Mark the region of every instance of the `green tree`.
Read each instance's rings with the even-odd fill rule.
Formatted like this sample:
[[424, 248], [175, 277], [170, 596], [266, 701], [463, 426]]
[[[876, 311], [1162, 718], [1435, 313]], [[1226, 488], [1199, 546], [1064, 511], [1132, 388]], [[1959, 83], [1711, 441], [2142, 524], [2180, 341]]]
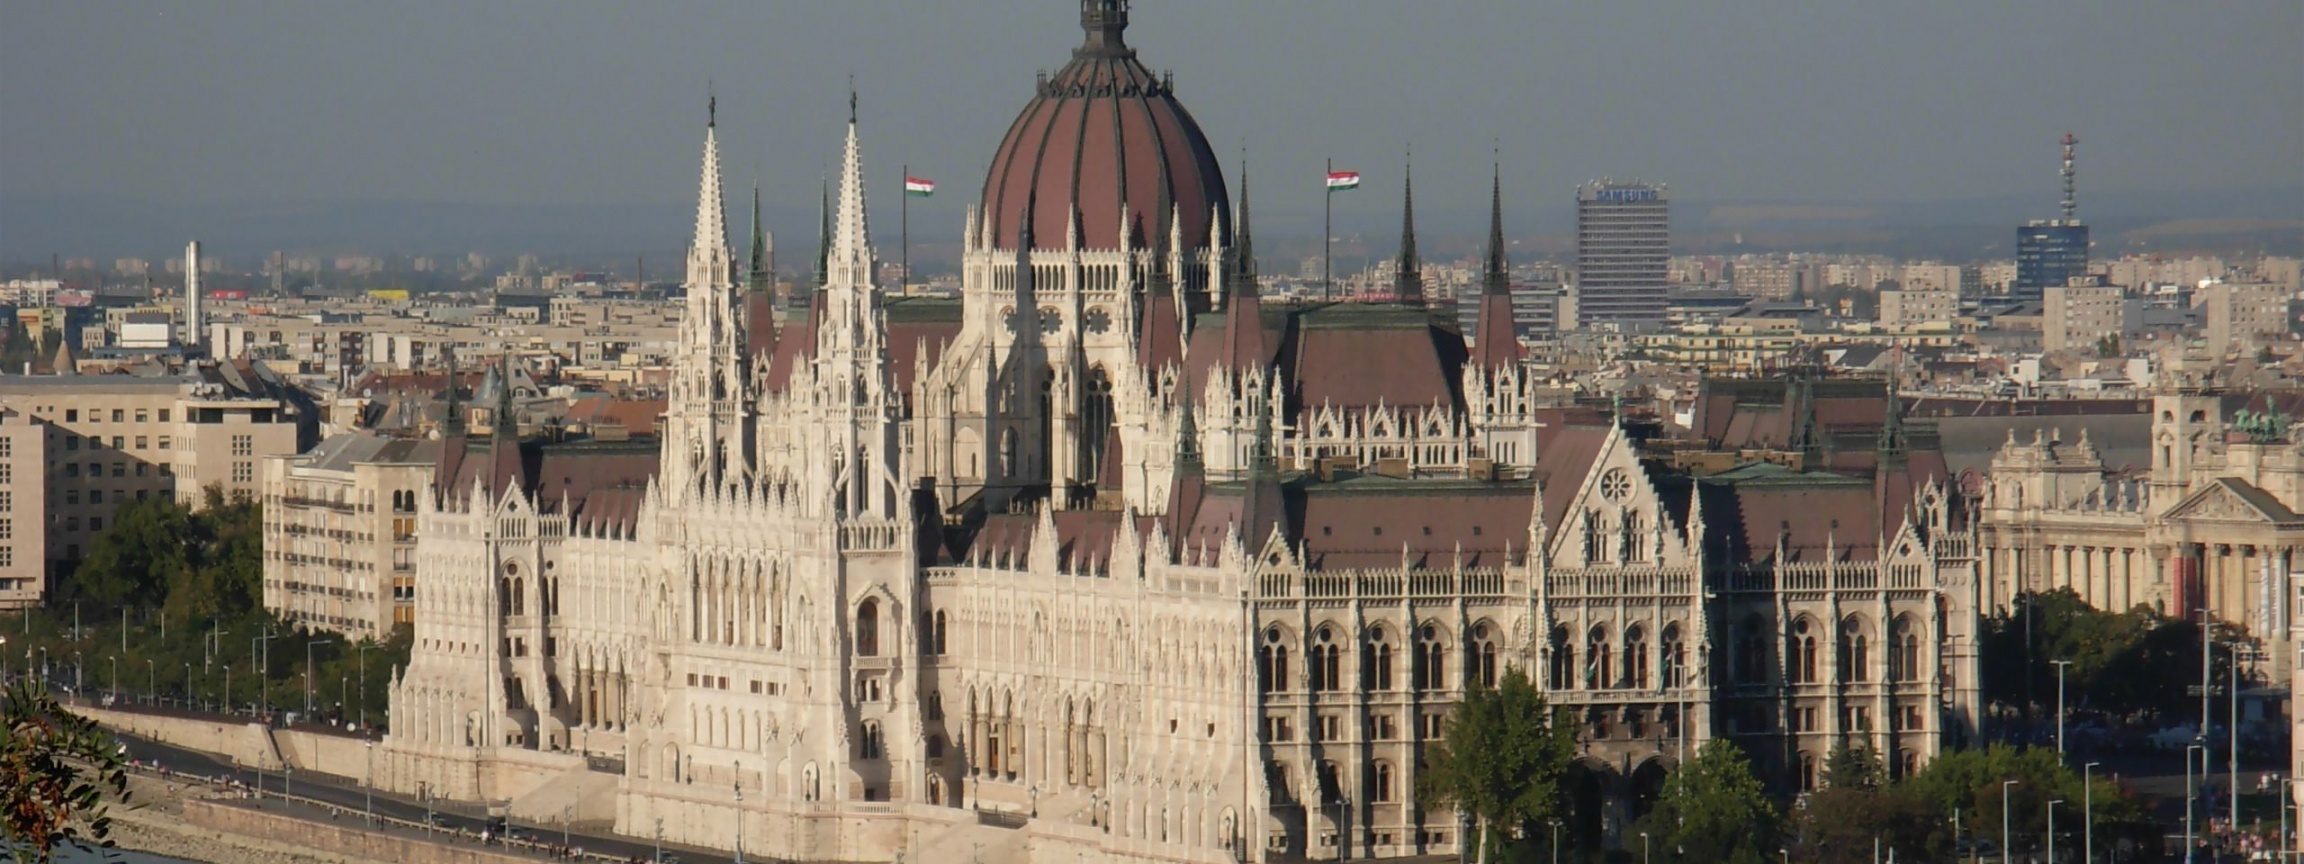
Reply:
[[1694, 760], [1666, 779], [1656, 807], [1634, 827], [1653, 836], [1658, 849], [1675, 849], [1681, 861], [1719, 862], [1723, 864], [1766, 864], [1779, 848], [1782, 834], [1780, 816], [1742, 751], [1725, 738], [1714, 738], [1703, 745]]
[[7, 829], [0, 845], [18, 863], [51, 861], [56, 848], [64, 844], [93, 842], [102, 847], [111, 847], [108, 797], [127, 802], [127, 777], [120, 745], [114, 737], [86, 719], [65, 711], [38, 680], [22, 677], [6, 690], [0, 717], [7, 734], [0, 737], [0, 822]]
[[1418, 775], [1419, 807], [1430, 811], [1452, 806], [1474, 817], [1481, 835], [1481, 861], [1515, 837], [1533, 837], [1535, 827], [1560, 814], [1560, 783], [1575, 753], [1574, 726], [1550, 708], [1523, 669], [1507, 669], [1498, 688], [1475, 687], [1452, 709], [1442, 740], [1430, 746]]
[[192, 515], [169, 495], [122, 503], [113, 513], [113, 524], [97, 539], [71, 580], [74, 598], [92, 601], [108, 609], [127, 605], [157, 605], [165, 600], [169, 585], [180, 580], [193, 564], [192, 556], [198, 551]]
[[1883, 849], [1894, 849], [1906, 856], [1924, 855], [1931, 861], [1944, 855], [1954, 842], [1947, 821], [1938, 815], [1931, 803], [1904, 784], [1890, 784], [1878, 759], [1869, 748], [1840, 746], [1826, 759], [1825, 787], [1803, 798], [1793, 819], [1798, 859], [1819, 864], [1862, 864], [1871, 860], [1875, 839]]

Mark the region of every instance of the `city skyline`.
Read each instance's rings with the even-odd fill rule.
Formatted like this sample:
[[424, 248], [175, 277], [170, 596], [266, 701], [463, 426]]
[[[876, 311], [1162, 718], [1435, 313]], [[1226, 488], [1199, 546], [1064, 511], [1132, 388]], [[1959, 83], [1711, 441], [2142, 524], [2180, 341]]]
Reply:
[[[1772, 6], [1667, 14], [1658, 9], [1556, 10], [1457, 7], [1480, 26], [1402, 26], [1401, 10], [1189, 3], [1139, 8], [1136, 28], [1213, 137], [1229, 181], [1244, 154], [1266, 181], [1262, 210], [1276, 239], [1316, 222], [1318, 164], [1328, 156], [1371, 177], [1370, 191], [1338, 199], [1339, 225], [1382, 224], [1397, 205], [1384, 191], [1413, 146], [1435, 234], [1475, 230], [1490, 159], [1504, 162], [1508, 210], [1529, 212], [1521, 225], [1566, 220], [1574, 185], [1605, 176], [1669, 180], [1679, 201], [1926, 202], [2007, 196], [2017, 202], [1994, 222], [2054, 215], [2056, 139], [2068, 130], [2083, 135], [2081, 217], [2100, 196], [2297, 186], [2294, 129], [2304, 124], [2303, 76], [2264, 67], [2301, 62], [2272, 44], [2296, 11], [2276, 2], [2226, 9], [2212, 20], [2147, 5], [2004, 10], [1909, 8], [1810, 15]], [[345, 9], [34, 9], [9, 12], [0, 70], [35, 85], [0, 91], [0, 153], [0, 255], [44, 257], [41, 210], [168, 212], [336, 201], [375, 211], [450, 203], [505, 210], [676, 205], [687, 135], [716, 89], [734, 187], [760, 178], [773, 229], [801, 230], [832, 157], [850, 73], [863, 97], [863, 121], [891, 142], [888, 164], [940, 181], [939, 195], [913, 208], [915, 233], [948, 236], [980, 189], [987, 154], [1049, 60], [1029, 50], [1071, 29], [1069, 11], [1014, 3], [991, 7], [701, 8], [668, 17], [598, 6], [506, 7], [433, 16]], [[869, 178], [875, 204], [894, 210], [894, 170]], [[2220, 45], [2157, 62], [2159, 45]], [[1347, 59], [1380, 49], [1400, 62], [1364, 65]], [[115, 61], [88, 63], [87, 46], [100, 44]]]

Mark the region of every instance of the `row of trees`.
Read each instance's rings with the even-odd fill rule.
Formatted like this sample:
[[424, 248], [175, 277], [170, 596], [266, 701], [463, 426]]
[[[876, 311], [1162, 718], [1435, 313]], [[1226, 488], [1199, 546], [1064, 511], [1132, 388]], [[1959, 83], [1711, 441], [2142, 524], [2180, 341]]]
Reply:
[[[1714, 738], [1664, 781], [1654, 806], [1620, 836], [1641, 837], [1665, 860], [1760, 864], [1782, 860], [1828, 864], [1871, 862], [1875, 842], [1912, 860], [1951, 860], [1965, 838], [1988, 838], [1996, 845], [2004, 827], [2017, 848], [2029, 848], [2045, 837], [2048, 801], [2064, 801], [2058, 834], [2076, 835], [2084, 802], [2092, 802], [2099, 840], [2109, 844], [2119, 838], [2145, 843], [2153, 832], [2135, 798], [2108, 777], [2094, 776], [2092, 791], [2052, 750], [2004, 746], [1944, 753], [1910, 778], [1891, 779], [1872, 753], [1842, 749], [1828, 761], [1821, 789], [1785, 803], [1771, 795], [1743, 753], [1726, 738]], [[1494, 689], [1475, 690], [1452, 710], [1443, 740], [1429, 748], [1419, 775], [1418, 802], [1430, 812], [1453, 808], [1471, 817], [1480, 861], [1546, 861], [1556, 823], [1570, 820], [1565, 781], [1578, 753], [1573, 718], [1549, 705], [1523, 671], [1513, 668]], [[2009, 823], [2001, 824], [2004, 794]]]
[[[1985, 698], [2006, 711], [2047, 718], [2056, 710], [2058, 661], [2069, 661], [2064, 684], [2068, 709], [2148, 720], [2198, 719], [2198, 698], [2183, 686], [2198, 683], [2202, 666], [2200, 622], [2195, 619], [2173, 618], [2141, 605], [2121, 613], [2092, 607], [2071, 589], [2019, 595], [2006, 613], [1985, 619], [1979, 653], [1994, 660], [1982, 667]], [[2220, 688], [2232, 682], [2234, 649], [2246, 650], [2245, 640], [2225, 627], [2213, 634], [2212, 683]]]
[[382, 721], [391, 670], [406, 663], [412, 632], [404, 625], [385, 641], [349, 644], [340, 636], [312, 633], [272, 615], [262, 604], [262, 531], [259, 504], [226, 499], [212, 489], [197, 510], [164, 496], [122, 504], [78, 568], [58, 586], [48, 607], [0, 624], [9, 665], [46, 666], [49, 680], [89, 697], [117, 692], [124, 698], [160, 697], [164, 701], [207, 708], [264, 706], [300, 711], [309, 686], [316, 707], [341, 705], [355, 719], [363, 707], [370, 722]]

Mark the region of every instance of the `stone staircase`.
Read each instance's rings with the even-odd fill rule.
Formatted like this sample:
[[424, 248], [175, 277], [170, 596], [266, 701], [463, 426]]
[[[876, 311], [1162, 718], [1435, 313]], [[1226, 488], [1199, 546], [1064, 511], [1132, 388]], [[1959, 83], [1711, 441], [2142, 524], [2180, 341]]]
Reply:
[[619, 776], [580, 767], [564, 771], [510, 802], [511, 817], [540, 824], [560, 822], [565, 812], [576, 823], [613, 822], [616, 816], [615, 799]]

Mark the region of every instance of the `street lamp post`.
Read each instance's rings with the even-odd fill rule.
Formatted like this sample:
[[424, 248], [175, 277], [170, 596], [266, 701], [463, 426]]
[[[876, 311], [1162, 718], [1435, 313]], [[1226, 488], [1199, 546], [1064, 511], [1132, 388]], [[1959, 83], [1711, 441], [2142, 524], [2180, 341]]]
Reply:
[[117, 702], [119, 694], [119, 678], [117, 666], [118, 655], [108, 655], [110, 670], [110, 695], [113, 701]]
[[2058, 668], [2056, 735], [2056, 746], [2060, 756], [2066, 752], [2065, 730], [2066, 726], [2066, 674], [2073, 661], [2067, 660], [2056, 660], [2051, 662]]
[[1643, 864], [1650, 864], [1652, 861], [1652, 844], [1649, 832], [1642, 831], [1640, 835], [1643, 841]]
[[2102, 764], [2094, 761], [2084, 764], [2084, 852], [2083, 861], [2089, 864], [2094, 863], [2092, 834], [2093, 824], [2092, 799], [2092, 769]]
[[2055, 826], [2054, 821], [2056, 806], [2065, 803], [2062, 799], [2051, 799], [2047, 805], [2047, 824], [2046, 841], [2047, 861], [2051, 864], [2056, 861], [2055, 852]]
[[2190, 857], [2194, 839], [2195, 791], [2192, 771], [2193, 763], [2193, 753], [2197, 750], [2201, 755], [2202, 774], [2205, 775], [2208, 764], [2208, 748], [2200, 743], [2186, 747], [2185, 763], [2186, 776], [2185, 785], [2186, 796], [2185, 827], [2185, 856]]
[[152, 658], [147, 658], [148, 674], [147, 704], [156, 703], [156, 661]]
[[[1559, 864], [1559, 832], [1562, 824], [1561, 820], [1556, 818], [1549, 820], [1552, 836], [1552, 864]], [[1485, 855], [1484, 847], [1481, 854]]]
[[306, 699], [304, 709], [304, 717], [308, 723], [313, 714], [314, 683], [313, 672], [313, 648], [318, 645], [333, 644], [332, 638], [307, 641], [307, 662], [304, 672], [306, 680]]
[[2011, 823], [2010, 798], [2012, 787], [2018, 784], [2018, 780], [2011, 779], [2003, 781], [2003, 841], [2001, 845], [2002, 857], [2002, 864], [2010, 864], [2011, 860], [2010, 844], [2011, 840], [2010, 821]]
[[[268, 694], [266, 687], [269, 672], [268, 655], [269, 642], [278, 636], [268, 632], [251, 638], [251, 655], [252, 665], [259, 665], [257, 686], [259, 699], [252, 703], [259, 706], [260, 712], [268, 712]], [[263, 650], [259, 656], [259, 647]]]
[[743, 826], [742, 797], [742, 781], [741, 762], [737, 760], [734, 764], [734, 791], [736, 834], [736, 843], [734, 864], [744, 864], [742, 830]]
[[358, 693], [358, 711], [361, 730], [366, 731], [365, 714], [365, 697], [366, 693], [365, 672], [365, 652], [371, 645], [369, 641], [364, 641], [355, 647], [358, 655], [359, 679], [362, 684], [362, 689]]
[[374, 823], [373, 798], [373, 760], [374, 740], [364, 741], [367, 761], [366, 800], [367, 820], [371, 827]]

